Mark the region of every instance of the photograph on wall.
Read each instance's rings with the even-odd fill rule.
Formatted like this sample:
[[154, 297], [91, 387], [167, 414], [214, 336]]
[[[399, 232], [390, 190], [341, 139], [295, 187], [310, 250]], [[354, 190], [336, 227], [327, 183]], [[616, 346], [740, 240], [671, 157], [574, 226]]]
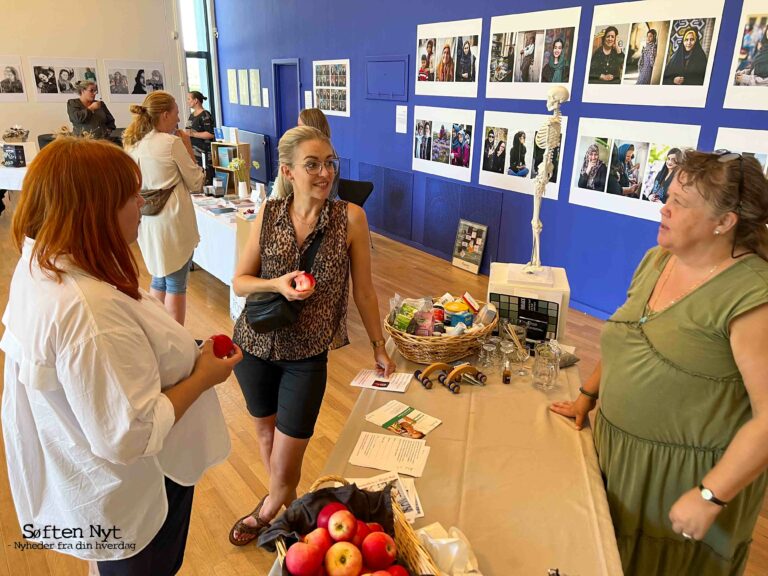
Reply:
[[647, 0], [595, 6], [593, 13], [592, 30], [582, 101], [587, 102], [668, 106], [703, 107], [706, 102], [724, 4], [724, 0], [701, 2], [697, 0], [678, 0], [671, 2], [660, 0]]
[[551, 83], [559, 83], [571, 89], [573, 64], [575, 60], [576, 44], [581, 7], [556, 10], [499, 16], [491, 19], [490, 39], [488, 51], [488, 72], [486, 84], [486, 97], [493, 98], [526, 99], [546, 99]]
[[480, 46], [482, 27], [482, 19], [473, 19], [460, 21], [425, 24], [417, 26], [416, 66], [414, 67], [416, 76], [415, 93], [419, 95], [432, 95], [466, 97], [477, 97], [478, 67], [480, 59]]
[[768, 110], [768, 37], [768, 0], [744, 0], [739, 29], [734, 50], [733, 60], [723, 107], [741, 109]]
[[654, 123], [582, 118], [579, 123], [578, 137], [573, 166], [569, 203], [659, 222], [661, 205], [666, 202], [667, 189], [673, 178], [680, 156], [680, 151], [697, 146], [700, 127], [691, 125]]
[[109, 99], [114, 102], [141, 103], [148, 93], [166, 89], [164, 65], [158, 61], [129, 61], [105, 60], [104, 64], [108, 79], [108, 84], [99, 90], [109, 93]]
[[670, 21], [661, 21], [649, 22], [645, 21], [632, 24], [627, 41], [625, 68], [622, 78], [622, 84], [639, 85], [659, 85], [661, 81], [662, 71], [665, 59], [664, 47], [668, 43], [670, 25]]
[[0, 56], [0, 95], [0, 103], [7, 102], [22, 102], [27, 101], [27, 94], [25, 88], [25, 83], [22, 69], [20, 56], [9, 56]]
[[666, 53], [666, 61], [663, 76], [663, 84], [667, 85], [688, 86], [702, 86], [704, 83], [714, 30], [715, 18], [693, 18], [672, 21], [670, 35]]
[[487, 234], [487, 226], [466, 220], [460, 219], [457, 231], [453, 253], [452, 264], [457, 267], [475, 274], [478, 274], [485, 246]]
[[414, 106], [414, 117], [412, 159], [412, 169], [469, 182], [471, 178], [475, 116], [475, 110], [454, 109]]
[[92, 81], [98, 83], [96, 59], [31, 58], [29, 59], [37, 102], [64, 102], [78, 96], [76, 86], [78, 82]]
[[[535, 138], [538, 131], [546, 126], [549, 117], [545, 115], [485, 111], [482, 134], [483, 140], [479, 159], [480, 165], [479, 184], [533, 195], [535, 191], [535, 178], [544, 156], [544, 150], [535, 145]], [[557, 182], [560, 175], [560, 151], [561, 145], [553, 151], [553, 173], [543, 197], [556, 200], [558, 196]], [[567, 126], [567, 118], [562, 116], [561, 132], [564, 136]]]
[[766, 178], [768, 178], [768, 131], [762, 130], [739, 129], [720, 127], [717, 136], [715, 146], [715, 150], [728, 150], [742, 154], [744, 156], [751, 156], [758, 160], [762, 167]]
[[349, 59], [340, 60], [313, 61], [313, 81], [315, 105], [327, 115], [343, 116], [350, 117], [350, 68]]

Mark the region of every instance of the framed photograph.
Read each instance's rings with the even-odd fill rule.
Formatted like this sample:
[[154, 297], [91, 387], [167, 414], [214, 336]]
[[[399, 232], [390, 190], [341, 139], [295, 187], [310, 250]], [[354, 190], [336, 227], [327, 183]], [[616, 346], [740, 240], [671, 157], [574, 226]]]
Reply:
[[453, 254], [452, 264], [457, 267], [475, 274], [478, 274], [485, 246], [487, 235], [487, 226], [466, 220], [461, 219], [458, 227]]
[[157, 61], [134, 61], [104, 60], [108, 81], [108, 85], [101, 88], [103, 92], [108, 92], [111, 102], [142, 103], [147, 94], [154, 91], [165, 89], [165, 74], [163, 62]]
[[20, 56], [0, 56], [0, 102], [23, 102], [27, 101], [27, 97]]
[[322, 110], [326, 115], [343, 116], [350, 117], [350, 62], [348, 58], [339, 60], [333, 60], [313, 61], [313, 82], [316, 107]]
[[471, 178], [472, 162], [472, 144], [474, 136], [475, 110], [452, 109], [414, 106], [414, 123], [412, 169], [468, 182]]
[[768, 60], [768, 39], [765, 32], [768, 27], [768, 0], [745, 0], [743, 5], [740, 26], [737, 36], [724, 104], [724, 108], [763, 110], [768, 110]]

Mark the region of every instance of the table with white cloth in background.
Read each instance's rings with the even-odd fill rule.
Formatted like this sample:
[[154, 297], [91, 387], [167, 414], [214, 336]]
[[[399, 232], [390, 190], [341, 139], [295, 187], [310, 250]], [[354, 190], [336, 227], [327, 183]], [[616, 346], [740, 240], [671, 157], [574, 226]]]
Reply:
[[193, 262], [223, 282], [227, 286], [231, 285], [236, 263], [236, 225], [234, 221], [234, 213], [228, 213], [220, 215], [215, 215], [201, 206], [195, 204], [195, 213], [200, 239], [193, 256]]
[[[511, 385], [502, 385], [500, 375], [494, 371], [485, 387], [463, 386], [457, 396], [436, 382], [430, 391], [414, 379], [405, 394], [363, 389], [322, 472], [350, 478], [372, 477], [382, 472], [349, 464], [348, 460], [362, 431], [389, 433], [365, 420], [365, 415], [394, 399], [442, 420], [441, 424], [424, 438], [431, 449], [422, 478], [414, 480], [426, 516], [416, 520], [415, 529], [439, 521], [446, 530], [456, 525], [470, 540], [484, 576], [507, 575], [546, 576], [548, 568], [557, 568], [565, 575], [616, 576], [623, 573], [590, 428], [577, 432], [572, 422], [548, 410], [551, 402], [575, 398], [581, 385], [577, 367], [561, 370], [557, 387], [546, 393], [533, 389], [530, 376], [513, 376]], [[399, 372], [413, 372], [419, 366], [394, 353]]]

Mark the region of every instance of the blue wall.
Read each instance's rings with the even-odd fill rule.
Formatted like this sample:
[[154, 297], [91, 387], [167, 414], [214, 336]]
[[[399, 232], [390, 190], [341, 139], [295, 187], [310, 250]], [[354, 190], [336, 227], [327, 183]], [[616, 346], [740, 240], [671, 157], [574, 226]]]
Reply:
[[[216, 13], [221, 87], [227, 88], [226, 69], [260, 68], [262, 87], [268, 87], [273, 105], [271, 59], [300, 58], [301, 92], [312, 89], [312, 60], [349, 58], [351, 63], [351, 117], [329, 117], [335, 147], [342, 158], [349, 159], [349, 177], [375, 181], [375, 192], [365, 205], [372, 229], [433, 254], [449, 259], [459, 217], [489, 224], [489, 238], [481, 270], [487, 274], [490, 261], [525, 262], [530, 259], [531, 196], [477, 185], [480, 164], [476, 149], [470, 184], [411, 171], [413, 105], [476, 109], [477, 130], [482, 126], [483, 110], [545, 114], [544, 101], [485, 99], [485, 89], [491, 16], [577, 6], [575, 0], [543, 0], [534, 4], [519, 0], [364, 1], [358, 0], [217, 0]], [[713, 149], [718, 126], [742, 128], [768, 128], [768, 112], [726, 110], [722, 107], [743, 0], [726, 0], [706, 109], [592, 104], [580, 102], [594, 5], [609, 2], [582, 1], [582, 9], [571, 101], [562, 108], [569, 119], [564, 151], [559, 201], [544, 200], [542, 209], [543, 233], [542, 262], [567, 269], [574, 307], [604, 319], [623, 303], [630, 277], [645, 251], [655, 243], [657, 223], [569, 204], [568, 198], [579, 117], [590, 117], [693, 124], [701, 126], [699, 149]], [[478, 98], [415, 96], [413, 83], [417, 24], [483, 17], [482, 42], [478, 67], [479, 83]], [[395, 134], [395, 102], [364, 99], [365, 57], [395, 54], [410, 54], [408, 134]], [[229, 104], [223, 96], [223, 124], [274, 136], [273, 109]]]

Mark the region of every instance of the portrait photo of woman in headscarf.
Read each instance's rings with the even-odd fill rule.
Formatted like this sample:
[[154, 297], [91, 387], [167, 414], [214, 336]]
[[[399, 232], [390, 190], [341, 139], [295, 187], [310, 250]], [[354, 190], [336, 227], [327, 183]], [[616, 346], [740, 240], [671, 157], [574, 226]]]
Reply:
[[438, 62], [436, 70], [436, 81], [441, 82], [454, 82], [455, 64], [452, 54], [454, 53], [453, 46], [456, 38], [447, 38], [438, 43], [443, 46], [440, 53], [438, 56]]
[[692, 26], [680, 28], [680, 21], [673, 22], [673, 32], [671, 36], [668, 51], [668, 59], [664, 72], [663, 85], [687, 85], [700, 86], [704, 84], [708, 59], [709, 41], [704, 47], [702, 39], [707, 30], [707, 21], [714, 27], [714, 19], [706, 19], [703, 26], [697, 27]]
[[607, 167], [606, 162], [608, 154], [608, 139], [603, 137], [582, 137], [580, 149], [584, 149], [583, 160], [579, 171], [578, 186], [580, 188], [601, 192], [605, 192], [607, 173]]
[[477, 46], [478, 36], [472, 36], [470, 37], [459, 37], [457, 44], [457, 53], [455, 75], [455, 81], [460, 82], [474, 82], [476, 79], [476, 63], [477, 59], [476, 55], [472, 52], [473, 48], [477, 51]]
[[508, 175], [520, 177], [526, 177], [529, 173], [529, 169], [526, 164], [527, 148], [525, 144], [526, 140], [526, 133], [522, 130], [516, 132], [512, 140], [509, 156], [509, 167], [507, 171]]
[[664, 47], [667, 43], [670, 25], [670, 21], [654, 21], [650, 22], [639, 22], [632, 24], [627, 45], [627, 56], [623, 78], [623, 83], [631, 85], [657, 85], [661, 83], [661, 76], [664, 59]]
[[734, 80], [734, 85], [743, 86], [759, 86], [768, 87], [768, 38], [764, 37], [756, 43], [754, 55], [745, 66], [736, 72]]
[[[652, 202], [666, 203], [668, 195], [668, 189], [676, 174], [678, 166], [681, 160], [682, 153], [679, 148], [670, 148], [665, 155], [663, 163], [653, 180], [653, 183], [649, 192], [645, 197]], [[651, 153], [653, 154], [654, 150], [658, 145], [651, 145]]]
[[546, 35], [544, 51], [544, 65], [542, 71], [541, 78], [542, 82], [559, 83], [568, 83], [570, 80], [570, 68], [573, 42], [574, 28], [570, 27], [551, 30], [547, 30]]

